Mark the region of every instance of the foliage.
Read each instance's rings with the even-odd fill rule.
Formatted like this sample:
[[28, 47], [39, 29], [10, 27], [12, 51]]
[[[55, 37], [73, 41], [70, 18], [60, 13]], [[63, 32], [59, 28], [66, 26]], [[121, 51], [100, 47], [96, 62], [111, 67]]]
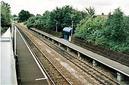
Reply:
[[30, 11], [21, 10], [18, 15], [18, 21], [21, 22], [27, 21], [31, 16], [34, 16], [28, 12]]
[[85, 9], [87, 14], [90, 16], [94, 16], [95, 14], [95, 9], [91, 7]]
[[14, 21], [18, 20], [18, 16], [14, 14], [12, 17]]
[[114, 11], [113, 14], [109, 13], [108, 18], [103, 17], [103, 15], [101, 16], [95, 16], [95, 12], [94, 8], [89, 8], [84, 12], [76, 10], [69, 6], [63, 6], [65, 7], [59, 8], [58, 7], [52, 11], [46, 11], [43, 15], [39, 15], [29, 18], [26, 23], [29, 28], [32, 27], [34, 27], [43, 30], [56, 30], [56, 26], [57, 27], [59, 32], [65, 27], [70, 26], [74, 28], [76, 28], [75, 31], [75, 36], [85, 40], [89, 42], [94, 44], [103, 46], [112, 50], [113, 50], [125, 53], [129, 53], [129, 16], [124, 16], [124, 15], [119, 8]]
[[123, 21], [124, 16], [123, 18], [123, 12], [120, 12], [122, 11], [118, 8], [119, 9], [116, 9], [114, 13], [112, 14], [114, 15], [109, 16], [109, 17], [106, 23], [105, 36], [106, 38], [112, 41], [119, 41], [117, 42], [121, 41], [124, 41], [126, 38], [125, 30], [122, 28], [124, 27], [123, 24], [124, 26]]
[[39, 17], [30, 17], [26, 23], [28, 28], [36, 26], [35, 25], [35, 20], [39, 19], [37, 18]]
[[1, 2], [1, 6], [0, 4], [1, 10], [1, 26], [3, 27], [7, 27], [11, 25], [11, 18], [10, 5], [9, 4], [2, 1]]
[[111, 16], [111, 12], [109, 15], [107, 21], [105, 18], [99, 17], [88, 17], [82, 20], [81, 21], [77, 26], [75, 33], [75, 36], [78, 37], [79, 37], [88, 41], [89, 42], [94, 43], [92, 44], [103, 45], [105, 47], [115, 51], [117, 51], [125, 53], [129, 53], [129, 18], [128, 16], [124, 16], [120, 9], [118, 7], [118, 10], [117, 8]]
[[89, 18], [86, 18], [79, 23], [81, 24], [78, 24], [78, 25], [75, 32], [75, 36], [82, 38], [90, 42], [94, 43], [98, 43], [99, 41], [98, 40], [102, 35], [101, 31], [102, 29], [105, 25], [106, 19], [99, 17], [94, 17], [96, 18], [91, 17], [87, 17]]
[[[78, 11], [69, 6], [65, 6], [61, 8], [58, 8], [58, 7], [52, 11], [51, 12], [47, 11], [41, 16], [39, 16], [41, 17], [37, 19], [39, 20], [34, 20], [35, 26], [33, 25], [30, 25], [36, 27], [37, 28], [51, 30], [56, 30], [56, 26], [58, 30], [58, 31], [62, 31], [63, 28], [67, 26], [70, 27], [68, 26], [72, 26], [73, 23], [73, 27], [76, 27], [77, 23], [79, 23], [81, 19], [83, 19], [85, 17], [85, 13], [81, 11]], [[29, 23], [27, 24], [28, 26], [31, 24], [31, 20], [26, 21]]]
[[26, 23], [28, 28], [33, 27], [40, 29], [50, 28], [50, 24], [49, 26], [50, 22], [50, 18], [49, 20], [50, 16], [49, 18], [50, 14], [50, 13], [51, 12], [47, 11], [42, 15], [44, 16], [34, 16], [29, 18]]
[[114, 15], [110, 15], [108, 19], [106, 24], [106, 28], [104, 30], [104, 35], [105, 39], [109, 40], [106, 42], [109, 48], [110, 48], [117, 51], [124, 52], [129, 52], [129, 23], [128, 25], [129, 21], [129, 17], [123, 15], [123, 11], [122, 13], [121, 11], [118, 7], [118, 9], [116, 9], [114, 13], [112, 14]]

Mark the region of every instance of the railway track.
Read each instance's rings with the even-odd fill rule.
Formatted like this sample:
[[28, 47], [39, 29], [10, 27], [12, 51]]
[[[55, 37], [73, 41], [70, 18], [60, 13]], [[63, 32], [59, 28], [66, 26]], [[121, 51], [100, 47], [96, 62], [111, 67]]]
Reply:
[[[21, 30], [20, 31], [24, 37], [27, 41], [29, 45], [32, 50], [32, 52], [36, 55], [38, 60], [40, 63], [43, 69], [44, 67], [45, 71], [46, 72], [51, 84], [54, 85], [72, 85], [71, 82], [68, 81], [65, 77], [55, 66], [44, 54], [38, 47], [38, 45], [34, 42], [32, 40], [33, 37], [32, 36], [31, 34], [27, 33], [27, 30], [26, 33], [22, 33], [24, 32]], [[28, 37], [28, 35], [31, 35], [31, 36]]]
[[43, 38], [38, 36], [40, 34], [34, 34], [34, 35], [43, 41], [43, 42], [56, 51], [68, 60], [77, 66], [89, 75], [91, 76], [98, 81], [99, 81], [100, 84], [105, 85], [120, 85], [117, 81], [109, 77], [103, 73], [99, 71], [87, 63], [81, 60], [80, 60], [76, 57], [72, 55], [65, 50], [57, 46], [46, 39]]
[[[36, 38], [37, 37], [50, 47], [56, 51], [68, 60], [77, 66], [89, 75], [93, 77], [91, 78], [93, 78], [101, 84], [104, 85], [119, 85], [119, 83], [115, 80], [114, 80], [103, 73], [99, 71], [93, 67], [91, 66], [87, 63], [80, 60], [76, 57], [72, 55], [66, 51], [57, 46], [53, 44], [49, 41], [48, 40], [38, 36], [40, 35], [38, 34], [33, 32], [32, 36], [33, 34]], [[34, 43], [37, 50], [38, 50], [43, 54], [38, 48], [38, 46], [36, 46], [36, 45], [33, 41], [33, 45]], [[49, 61], [49, 59], [45, 59], [50, 62], [49, 63], [48, 65], [52, 65], [52, 62]], [[55, 68], [53, 64], [53, 67], [51, 67], [56, 69], [56, 66]], [[53, 79], [57, 80], [56, 79], [58, 80], [58, 78], [55, 79], [55, 78], [52, 79], [55, 80]], [[46, 70], [49, 72], [50, 69]], [[60, 83], [60, 81], [57, 82]], [[37, 53], [39, 52], [34, 52]], [[56, 73], [55, 76], [57, 75]], [[66, 77], [65, 79], [67, 80]], [[49, 74], [51, 74], [50, 72]], [[65, 85], [67, 85], [66, 83]], [[60, 74], [61, 76], [61, 73]], [[61, 81], [62, 83], [62, 80]], [[69, 83], [70, 85], [70, 82]]]

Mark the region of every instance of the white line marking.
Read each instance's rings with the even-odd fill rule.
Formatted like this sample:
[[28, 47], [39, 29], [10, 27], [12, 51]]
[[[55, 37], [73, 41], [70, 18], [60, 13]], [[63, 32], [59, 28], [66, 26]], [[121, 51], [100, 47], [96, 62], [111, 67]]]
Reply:
[[40, 69], [45, 78], [48, 79], [46, 75], [40, 65], [32, 52], [29, 47], [27, 43], [21, 33], [20, 33], [18, 29], [17, 30], [19, 33], [24, 42], [29, 50], [29, 51], [33, 57], [36, 63]]
[[38, 81], [41, 80], [46, 80], [46, 78], [39, 78], [34, 80]]
[[14, 43], [15, 45], [14, 47], [15, 51], [14, 49], [15, 53], [16, 56], [16, 27], [15, 25], [14, 32], [15, 32], [14, 35], [15, 42]]

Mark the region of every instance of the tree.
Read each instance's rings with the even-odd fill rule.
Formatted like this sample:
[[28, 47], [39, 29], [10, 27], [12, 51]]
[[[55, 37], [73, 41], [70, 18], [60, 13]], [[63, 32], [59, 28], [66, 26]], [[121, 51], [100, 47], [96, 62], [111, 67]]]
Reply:
[[104, 13], [100, 14], [103, 15], [104, 15]]
[[4, 27], [9, 27], [11, 24], [11, 18], [10, 5], [9, 4], [2, 1], [1, 2], [1, 6], [0, 4], [1, 10], [1, 26]]
[[18, 20], [18, 16], [14, 14], [12, 17], [13, 17], [13, 20]]
[[[50, 12], [51, 11], [45, 11], [47, 12], [43, 13], [43, 15], [38, 18], [39, 19], [35, 18], [36, 19], [38, 19], [34, 21], [35, 25], [30, 25], [31, 23], [28, 22], [32, 22], [31, 21], [31, 19], [30, 19], [27, 21], [28, 23], [28, 26], [34, 26], [39, 29], [40, 27], [40, 29], [51, 30], [56, 31], [56, 30], [60, 32], [65, 27], [69, 27], [71, 26], [76, 27], [77, 23], [79, 23], [81, 19], [83, 19], [85, 17], [85, 13], [81, 11], [78, 11], [69, 6], [65, 6], [61, 8], [58, 8], [57, 6], [57, 8]], [[38, 17], [37, 15], [36, 17]]]
[[42, 16], [40, 14], [36, 14], [36, 16]]
[[117, 10], [116, 8], [114, 12], [111, 16], [110, 14], [106, 24], [105, 35], [106, 38], [112, 41], [117, 42], [115, 41], [122, 42], [126, 40], [126, 32], [124, 28], [124, 25], [123, 20], [124, 22], [123, 12], [120, 12], [122, 11], [118, 8]]
[[73, 27], [76, 27], [77, 23], [79, 23], [81, 19], [83, 19], [85, 17], [85, 13], [81, 11], [78, 11], [69, 6], [65, 5], [67, 6], [61, 7], [63, 8], [58, 8], [58, 7], [54, 10], [51, 12], [50, 19], [51, 20], [53, 21], [53, 25], [54, 27], [52, 28], [56, 28], [56, 23], [57, 25], [58, 31], [63, 31], [61, 30], [65, 27], [69, 27], [73, 25]]
[[28, 12], [30, 11], [21, 10], [18, 15], [19, 19], [19, 22], [23, 22], [28, 20], [31, 16], [34, 16]]
[[100, 40], [102, 36], [101, 29], [102, 31], [105, 25], [106, 19], [101, 17], [94, 17], [96, 18], [91, 17], [87, 17], [81, 21], [79, 25], [78, 23], [78, 25], [75, 32], [75, 36], [78, 37], [79, 37], [88, 41], [88, 42], [97, 43], [101, 41], [102, 40]]
[[124, 27], [123, 28], [125, 33], [128, 38], [127, 40], [129, 41], [129, 16], [124, 16], [124, 20], [123, 23]]
[[113, 14], [109, 13], [108, 18], [107, 20], [102, 17], [89, 17], [91, 16], [84, 18], [86, 19], [81, 20], [80, 24], [78, 24], [78, 25], [75, 32], [75, 36], [86, 40], [87, 41], [92, 43], [93, 44], [104, 46], [106, 48], [108, 48], [115, 51], [126, 53], [128, 54], [129, 52], [129, 18], [128, 16], [124, 16], [123, 12], [119, 9], [119, 8], [115, 10]]
[[95, 14], [95, 9], [91, 7], [87, 8], [86, 9], [86, 13], [90, 16], [94, 16]]

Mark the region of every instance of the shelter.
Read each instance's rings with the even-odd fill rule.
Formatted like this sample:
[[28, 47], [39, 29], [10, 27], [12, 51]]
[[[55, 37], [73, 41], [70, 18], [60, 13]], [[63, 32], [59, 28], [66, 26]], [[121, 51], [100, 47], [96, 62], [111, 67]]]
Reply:
[[63, 33], [64, 39], [71, 41], [71, 37], [73, 33], [73, 28], [69, 27], [65, 27], [64, 29], [63, 27]]

